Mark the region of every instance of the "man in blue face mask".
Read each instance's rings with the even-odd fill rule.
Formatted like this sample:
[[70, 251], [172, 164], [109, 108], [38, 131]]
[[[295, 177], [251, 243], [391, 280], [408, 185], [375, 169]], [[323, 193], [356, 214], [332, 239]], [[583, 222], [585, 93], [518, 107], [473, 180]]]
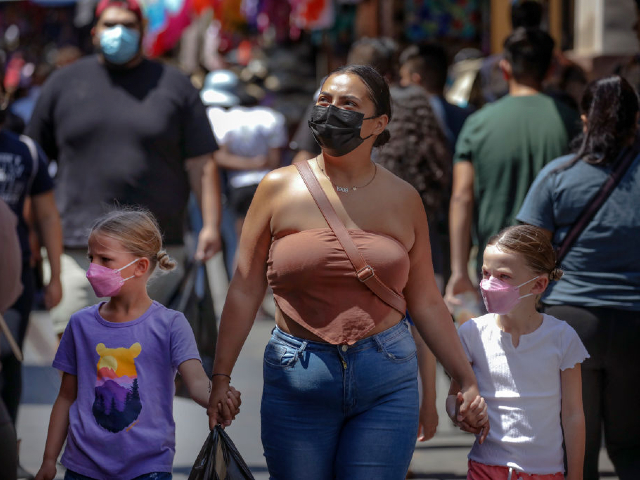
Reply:
[[[205, 261], [220, 248], [218, 220], [220, 203], [216, 165], [212, 154], [218, 148], [198, 92], [186, 76], [176, 69], [146, 58], [142, 50], [145, 22], [139, 4], [134, 0], [101, 0], [96, 7], [96, 22], [92, 32], [96, 55], [88, 56], [55, 72], [44, 85], [27, 129], [28, 133], [58, 165], [56, 199], [62, 220], [64, 243], [62, 283], [65, 294], [60, 305], [51, 312], [56, 332], [62, 334], [71, 313], [98, 301], [84, 275], [89, 263], [86, 259], [87, 233], [95, 220], [114, 205], [138, 205], [148, 208], [158, 220], [168, 252], [183, 267], [185, 258], [183, 227], [188, 199], [192, 191], [200, 201], [205, 224], [198, 238], [197, 257]], [[167, 303], [182, 277], [182, 268], [176, 273], [159, 276], [153, 281], [149, 294], [161, 303]]]
[[137, 3], [129, 1], [124, 2], [111, 0], [103, 0], [98, 5], [96, 9], [97, 22], [92, 32], [94, 45], [106, 63], [112, 66], [120, 66], [124, 68], [130, 68], [138, 64], [142, 59], [141, 47], [144, 22], [140, 8]]

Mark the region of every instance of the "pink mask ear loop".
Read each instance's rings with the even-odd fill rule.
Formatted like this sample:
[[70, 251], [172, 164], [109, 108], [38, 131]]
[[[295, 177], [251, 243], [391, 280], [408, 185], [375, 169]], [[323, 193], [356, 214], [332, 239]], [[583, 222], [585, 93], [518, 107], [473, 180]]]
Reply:
[[[124, 269], [140, 260], [140, 258], [134, 260], [128, 264], [115, 271], [119, 272], [122, 271]], [[135, 277], [135, 275], [133, 275], [129, 277], [122, 280], [125, 281]]]
[[[541, 275], [539, 275], [527, 281], [516, 287], [518, 289], [524, 285], [529, 283], [540, 278]], [[519, 299], [521, 299], [535, 295], [532, 293], [530, 293], [519, 297]]]

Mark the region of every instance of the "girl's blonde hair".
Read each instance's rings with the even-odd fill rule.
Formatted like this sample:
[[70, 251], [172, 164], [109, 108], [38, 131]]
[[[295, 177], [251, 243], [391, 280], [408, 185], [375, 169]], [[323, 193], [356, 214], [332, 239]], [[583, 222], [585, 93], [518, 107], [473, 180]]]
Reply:
[[506, 228], [496, 235], [490, 238], [487, 246], [495, 246], [501, 250], [504, 250], [522, 255], [527, 266], [537, 273], [547, 275], [550, 281], [558, 280], [563, 276], [563, 271], [557, 267], [556, 254], [550, 241], [545, 235], [542, 229], [529, 225], [519, 225]]
[[141, 208], [128, 207], [114, 210], [106, 214], [97, 220], [92, 227], [90, 235], [97, 233], [113, 238], [121, 243], [125, 248], [127, 252], [139, 257], [144, 257], [150, 259], [150, 274], [157, 266], [162, 270], [169, 271], [174, 269], [177, 264], [162, 247], [162, 236], [157, 221], [151, 212]]

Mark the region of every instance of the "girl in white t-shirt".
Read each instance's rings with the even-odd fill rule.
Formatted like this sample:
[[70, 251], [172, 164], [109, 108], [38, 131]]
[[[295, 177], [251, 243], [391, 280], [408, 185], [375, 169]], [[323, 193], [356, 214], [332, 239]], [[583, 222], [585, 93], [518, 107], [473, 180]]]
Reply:
[[[582, 403], [580, 365], [588, 355], [576, 332], [565, 322], [536, 311], [536, 301], [551, 281], [558, 280], [563, 274], [556, 266], [556, 256], [546, 231], [529, 225], [508, 227], [490, 240], [484, 252], [482, 272], [481, 291], [488, 314], [468, 321], [459, 328], [460, 339], [477, 378], [481, 395], [487, 403], [491, 428], [484, 442], [476, 441], [469, 454], [468, 480], [559, 480], [564, 478], [563, 439], [567, 458], [567, 480], [582, 480], [585, 437], [585, 427]], [[456, 421], [456, 409], [460, 403], [455, 394], [460, 388], [453, 380], [447, 402], [447, 413], [464, 430], [473, 431], [465, 423]]]

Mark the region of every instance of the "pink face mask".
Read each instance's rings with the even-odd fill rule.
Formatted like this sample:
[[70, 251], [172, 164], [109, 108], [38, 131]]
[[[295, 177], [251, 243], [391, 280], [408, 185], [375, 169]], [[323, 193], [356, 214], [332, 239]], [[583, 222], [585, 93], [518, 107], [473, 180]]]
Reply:
[[125, 279], [122, 278], [120, 271], [140, 260], [139, 258], [118, 269], [112, 269], [97, 264], [91, 263], [86, 275], [97, 297], [111, 297], [117, 295], [125, 281], [134, 277], [134, 275]]
[[532, 293], [526, 295], [520, 296], [519, 292], [519, 288], [539, 278], [538, 276], [517, 286], [512, 286], [503, 281], [493, 277], [487, 279], [483, 279], [480, 283], [480, 287], [485, 306], [488, 312], [501, 315], [505, 315], [515, 308], [521, 299], [533, 295]]

